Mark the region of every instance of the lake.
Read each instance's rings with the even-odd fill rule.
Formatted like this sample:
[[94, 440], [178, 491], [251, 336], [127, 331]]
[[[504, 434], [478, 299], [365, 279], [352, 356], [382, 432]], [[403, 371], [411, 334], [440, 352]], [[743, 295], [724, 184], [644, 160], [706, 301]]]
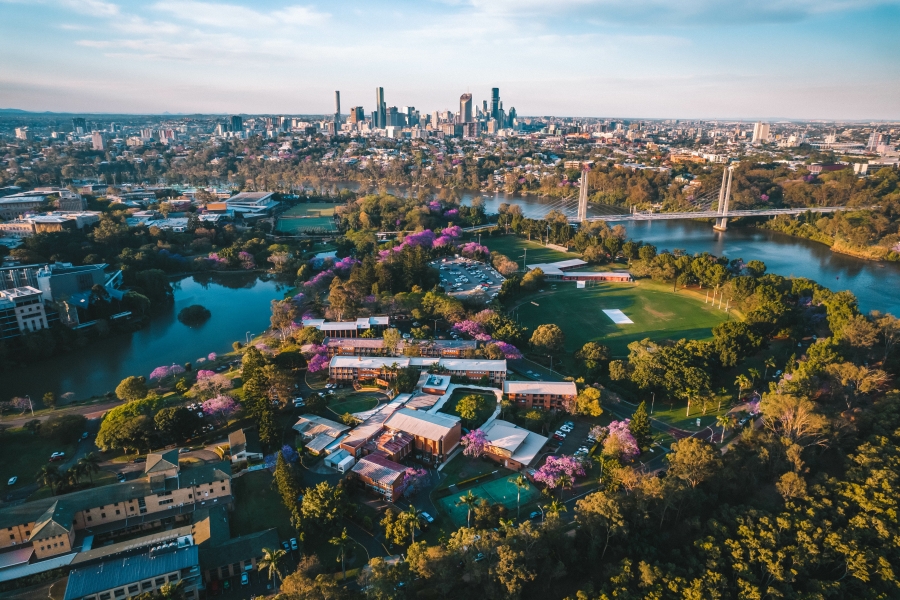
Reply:
[[[3, 382], [1, 399], [28, 394], [34, 399], [49, 391], [61, 394], [71, 391], [80, 399], [113, 391], [120, 381], [130, 375], [149, 375], [153, 368], [161, 365], [193, 363], [213, 352], [222, 353], [230, 351], [234, 341], [245, 341], [246, 332], [257, 335], [269, 326], [270, 300], [282, 298], [287, 288], [282, 284], [262, 279], [252, 273], [222, 273], [218, 274], [200, 274], [171, 282], [175, 292], [174, 305], [160, 314], [155, 314], [144, 328], [131, 334], [117, 334], [95, 342], [86, 348], [18, 369], [0, 373]], [[194, 304], [204, 305], [211, 313], [211, 318], [201, 325], [189, 327], [177, 320], [179, 310]]]

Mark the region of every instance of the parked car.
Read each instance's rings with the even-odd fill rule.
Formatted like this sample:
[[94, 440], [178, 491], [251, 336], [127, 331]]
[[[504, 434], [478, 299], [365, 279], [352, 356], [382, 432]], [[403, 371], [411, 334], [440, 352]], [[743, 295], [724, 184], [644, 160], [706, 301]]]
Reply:
[[122, 472], [118, 472], [116, 475], [116, 477], [119, 482], [122, 482], [126, 481], [126, 475], [123, 473]]
[[290, 541], [290, 546], [291, 550], [298, 550], [298, 543], [296, 538], [291, 538]]
[[88, 432], [84, 432], [81, 437], [82, 440], [84, 440], [88, 438], [89, 437], [89, 433]]
[[249, 578], [248, 573], [244, 572], [242, 573], [241, 574], [241, 585], [244, 586], [249, 585]]
[[51, 455], [49, 460], [52, 462], [63, 460], [65, 456], [65, 452], [53, 452]]
[[132, 463], [144, 463], [146, 462], [146, 458], [144, 457], [138, 457], [134, 459], [133, 458]]
[[17, 476], [12, 476], [8, 481], [8, 486], [11, 486], [16, 484], [17, 480]]
[[561, 431], [559, 430], [554, 433], [553, 438], [562, 441], [567, 437], [567, 432]]
[[290, 551], [290, 546], [289, 542], [285, 540], [286, 541], [282, 541], [282, 546], [285, 551]]
[[429, 524], [434, 522], [434, 518], [428, 513], [423, 511], [421, 514], [422, 519], [423, 519]]
[[529, 516], [529, 520], [533, 521], [538, 519], [541, 517], [541, 513], [537, 511], [532, 511]]
[[183, 447], [179, 449], [179, 454], [183, 454], [191, 451], [189, 450], [191, 449], [184, 447]]

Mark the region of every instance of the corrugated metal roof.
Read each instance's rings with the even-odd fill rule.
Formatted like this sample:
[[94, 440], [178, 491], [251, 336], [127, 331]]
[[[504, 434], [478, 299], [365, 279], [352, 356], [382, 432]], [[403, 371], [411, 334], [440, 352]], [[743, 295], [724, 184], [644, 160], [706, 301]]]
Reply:
[[436, 441], [447, 435], [453, 428], [459, 425], [460, 418], [450, 415], [443, 415], [431, 414], [407, 408], [403, 408], [395, 412], [385, 423], [386, 427], [406, 432], [412, 435]]
[[556, 382], [534, 381], [504, 381], [504, 393], [527, 394], [538, 394], [573, 395], [577, 395], [577, 389], [574, 382]]
[[360, 475], [387, 486], [392, 486], [396, 480], [404, 474], [406, 467], [377, 454], [372, 454], [361, 458], [353, 467], [351, 471]]
[[71, 600], [136, 582], [199, 565], [198, 546], [190, 546], [153, 555], [145, 554], [109, 561], [79, 569], [75, 569], [70, 572], [64, 600]]

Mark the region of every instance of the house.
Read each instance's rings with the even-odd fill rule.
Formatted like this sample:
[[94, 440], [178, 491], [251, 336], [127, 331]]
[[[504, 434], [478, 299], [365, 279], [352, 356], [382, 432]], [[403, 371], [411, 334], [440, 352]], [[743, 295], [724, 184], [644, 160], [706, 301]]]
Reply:
[[495, 419], [482, 428], [487, 442], [485, 450], [485, 456], [499, 463], [505, 467], [517, 471], [531, 465], [549, 440], [548, 438], [522, 428], [503, 420]]
[[345, 436], [350, 427], [313, 414], [305, 414], [300, 417], [293, 427], [303, 439], [307, 449], [314, 454], [318, 454], [329, 451], [330, 446], [336, 447]]
[[518, 407], [527, 409], [536, 408], [547, 410], [555, 409], [570, 412], [574, 410], [577, 393], [575, 382], [520, 381], [505, 381], [503, 388], [504, 395]]
[[244, 461], [262, 460], [264, 457], [256, 429], [240, 429], [229, 434], [229, 442], [231, 458], [232, 463]]
[[393, 413], [384, 423], [385, 429], [391, 432], [400, 432], [405, 433], [412, 437], [412, 446], [415, 450], [416, 457], [428, 463], [440, 464], [444, 462], [458, 445], [461, 437], [461, 423], [459, 417], [447, 414], [432, 414], [407, 408], [401, 408]]
[[403, 493], [406, 467], [402, 465], [377, 454], [373, 454], [362, 458], [351, 468], [351, 477], [359, 481], [367, 488], [381, 495], [388, 501], [397, 501]]
[[197, 598], [200, 581], [199, 550], [196, 546], [191, 545], [186, 547], [153, 551], [146, 553], [74, 569], [69, 573], [64, 600], [106, 600], [135, 597], [140, 595], [157, 593], [163, 585], [174, 585], [184, 581], [182, 589], [185, 598], [189, 600]]

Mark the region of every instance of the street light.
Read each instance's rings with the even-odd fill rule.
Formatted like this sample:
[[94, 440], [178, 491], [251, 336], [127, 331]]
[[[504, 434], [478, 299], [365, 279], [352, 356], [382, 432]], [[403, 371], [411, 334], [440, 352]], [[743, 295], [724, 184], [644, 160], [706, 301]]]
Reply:
[[252, 335], [253, 334], [249, 331], [247, 331], [245, 335], [246, 343], [247, 346], [249, 346], [250, 342], [250, 338]]
[[28, 399], [32, 416], [34, 416], [33, 405], [32, 401], [31, 400], [30, 395], [26, 395], [27, 400]]
[[651, 414], [650, 412], [651, 416], [653, 413], [655, 402], [655, 392], [652, 392], [652, 398], [651, 409]]

